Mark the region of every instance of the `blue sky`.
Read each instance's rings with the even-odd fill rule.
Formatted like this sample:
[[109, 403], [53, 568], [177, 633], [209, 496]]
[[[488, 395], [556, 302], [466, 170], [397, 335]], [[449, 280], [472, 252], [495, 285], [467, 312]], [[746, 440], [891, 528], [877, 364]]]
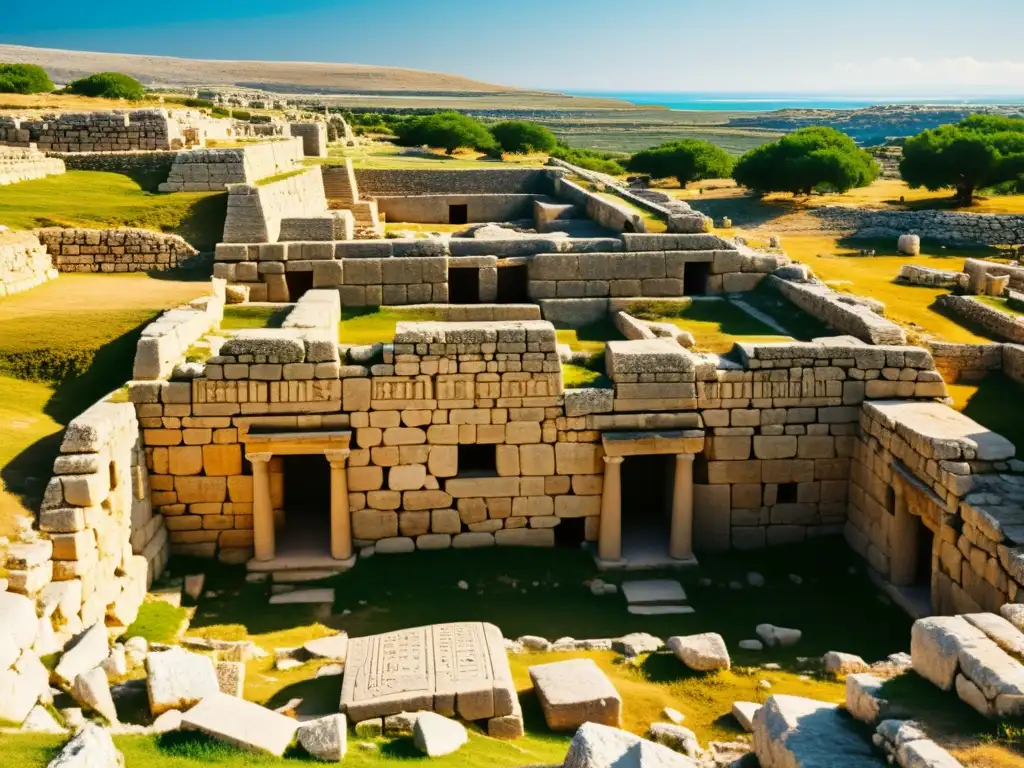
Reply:
[[850, 94], [951, 95], [1024, 93], [1024, 0], [705, 0], [300, 0], [198, 0], [173, 4], [132, 0], [50, 0], [42, 5], [6, 0], [0, 22], [0, 42], [58, 48], [226, 59], [329, 61], [397, 66], [454, 73], [511, 86], [590, 91], [643, 91], [824, 92]]

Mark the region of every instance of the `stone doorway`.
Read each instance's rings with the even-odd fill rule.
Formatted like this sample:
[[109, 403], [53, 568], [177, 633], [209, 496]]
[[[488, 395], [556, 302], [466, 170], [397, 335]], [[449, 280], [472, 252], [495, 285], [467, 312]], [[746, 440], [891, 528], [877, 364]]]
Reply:
[[283, 509], [282, 522], [278, 535], [278, 552], [285, 557], [297, 553], [330, 556], [331, 515], [331, 488], [330, 465], [323, 453], [320, 454], [290, 455], [283, 456]]
[[448, 214], [449, 224], [458, 224], [456, 225], [468, 224], [469, 219], [468, 212], [468, 204], [450, 204], [448, 207]]
[[296, 302], [308, 291], [313, 289], [313, 271], [285, 271], [285, 280], [288, 291], [288, 300], [291, 302]]
[[683, 296], [690, 296], [705, 295], [707, 291], [710, 264], [703, 262], [690, 262], [685, 264], [683, 276]]
[[497, 271], [497, 303], [508, 304], [530, 303], [528, 285], [529, 281], [527, 264], [518, 265], [498, 266]]
[[673, 490], [675, 474], [675, 456], [651, 454], [625, 457], [622, 466], [621, 490], [622, 496], [622, 557], [632, 563], [668, 558], [672, 519]]
[[914, 480], [906, 478], [904, 472], [896, 469], [885, 499], [887, 511], [891, 510], [889, 587], [886, 591], [895, 602], [916, 617], [931, 615], [933, 609], [932, 572], [935, 537], [933, 527], [940, 516], [943, 503], [931, 491]]
[[475, 267], [455, 267], [449, 262], [448, 276], [449, 304], [480, 304], [480, 270]]

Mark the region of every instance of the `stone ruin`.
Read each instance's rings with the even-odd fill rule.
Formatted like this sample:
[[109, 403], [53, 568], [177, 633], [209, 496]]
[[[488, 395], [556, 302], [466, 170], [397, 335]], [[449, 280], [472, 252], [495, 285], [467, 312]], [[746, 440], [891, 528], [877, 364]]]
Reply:
[[37, 286], [44, 282], [56, 278], [58, 274], [46, 249], [32, 233], [7, 231], [0, 230], [0, 297], [11, 295]]

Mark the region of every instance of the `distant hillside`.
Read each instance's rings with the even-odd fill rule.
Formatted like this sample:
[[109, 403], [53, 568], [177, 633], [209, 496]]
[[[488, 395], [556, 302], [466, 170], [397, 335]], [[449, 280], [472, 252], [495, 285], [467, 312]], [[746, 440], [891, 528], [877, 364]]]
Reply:
[[477, 81], [454, 75], [390, 67], [335, 63], [202, 60], [158, 56], [72, 51], [0, 44], [0, 63], [28, 63], [41, 65], [55, 82], [67, 82], [89, 74], [104, 71], [116, 71], [129, 74], [149, 86], [233, 86], [255, 88], [282, 93], [390, 93], [401, 91], [410, 94], [480, 94], [523, 93], [517, 89]]

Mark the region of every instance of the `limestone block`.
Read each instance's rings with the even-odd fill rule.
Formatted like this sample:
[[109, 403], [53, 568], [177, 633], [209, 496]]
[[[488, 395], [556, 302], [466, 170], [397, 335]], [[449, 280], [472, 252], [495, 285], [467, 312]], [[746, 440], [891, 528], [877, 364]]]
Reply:
[[560, 442], [555, 445], [555, 453], [556, 471], [558, 475], [595, 474], [600, 474], [604, 471], [601, 459], [601, 449], [597, 444]]
[[390, 489], [398, 491], [411, 491], [418, 490], [424, 486], [426, 478], [426, 467], [420, 463], [413, 465], [403, 465], [391, 467], [388, 473], [388, 484]]
[[352, 532], [354, 538], [372, 541], [398, 536], [398, 514], [393, 511], [387, 511], [368, 509], [352, 511]]
[[529, 673], [549, 728], [555, 731], [570, 731], [587, 722], [618, 727], [621, 721], [622, 698], [605, 675], [591, 659], [575, 659], [566, 661], [530, 666]]
[[554, 547], [554, 529], [538, 529], [519, 528], [498, 530], [494, 534], [495, 543], [499, 546], [521, 546], [544, 547]]
[[705, 633], [696, 635], [670, 637], [667, 641], [667, 645], [677, 658], [692, 670], [704, 672], [730, 668], [731, 660], [724, 639], [716, 633]]
[[986, 640], [986, 635], [961, 617], [944, 617], [940, 616], [917, 620], [912, 627], [911, 640], [911, 654], [914, 671], [940, 688], [947, 691], [952, 689], [958, 667], [960, 650], [976, 642]]
[[208, 657], [190, 653], [178, 647], [162, 652], [151, 652], [146, 656], [147, 684], [151, 713], [156, 716], [172, 709], [183, 711], [187, 710], [206, 698], [214, 694], [220, 695], [214, 664]]
[[697, 763], [685, 756], [677, 753], [665, 746], [646, 740], [627, 731], [593, 722], [587, 722], [580, 727], [574, 736], [563, 764], [563, 768], [695, 768]]
[[265, 753], [280, 757], [292, 742], [299, 724], [293, 719], [245, 700], [215, 691], [203, 698], [202, 702], [185, 713], [182, 719], [182, 729], [200, 731], [218, 740], [248, 751]]
[[554, 446], [547, 444], [536, 444], [532, 445], [519, 445], [519, 457], [520, 474], [527, 476], [546, 476], [555, 474], [555, 451]]

